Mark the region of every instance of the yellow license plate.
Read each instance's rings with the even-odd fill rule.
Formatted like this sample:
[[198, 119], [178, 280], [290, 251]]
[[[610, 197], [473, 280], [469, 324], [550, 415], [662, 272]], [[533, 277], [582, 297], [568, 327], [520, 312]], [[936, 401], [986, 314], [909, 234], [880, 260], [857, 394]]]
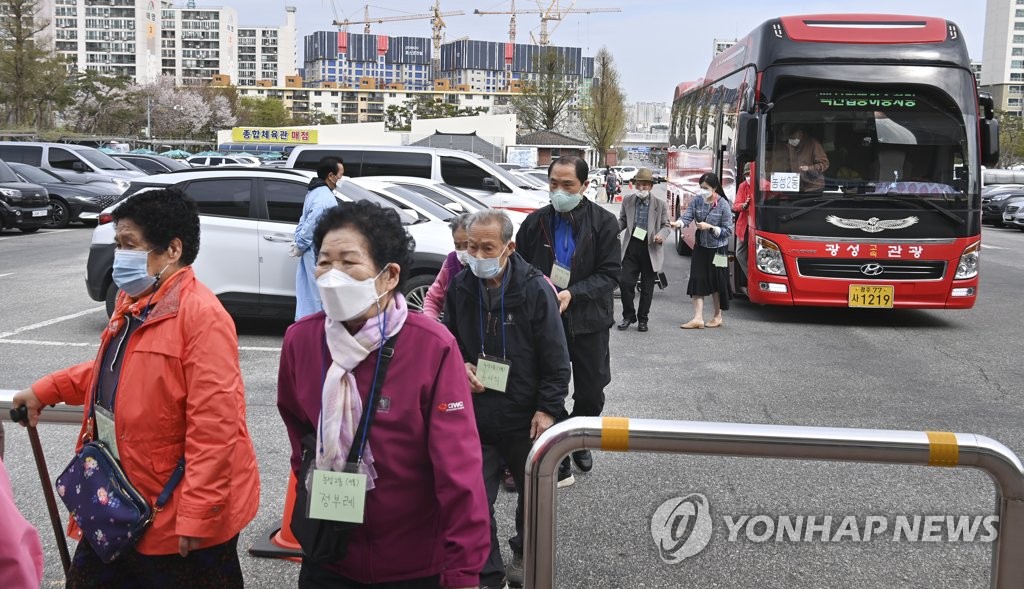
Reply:
[[848, 307], [873, 308], [893, 308], [894, 296], [894, 286], [890, 285], [850, 285], [848, 296]]

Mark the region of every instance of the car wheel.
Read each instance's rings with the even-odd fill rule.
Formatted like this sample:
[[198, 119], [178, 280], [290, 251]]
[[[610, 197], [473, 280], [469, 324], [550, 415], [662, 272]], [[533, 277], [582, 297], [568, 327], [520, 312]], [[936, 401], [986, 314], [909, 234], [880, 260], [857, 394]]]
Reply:
[[34, 227], [30, 228], [19, 228], [20, 231], [24, 233], [33, 233], [37, 232], [41, 228], [37, 227]]
[[105, 298], [105, 304], [107, 316], [111, 317], [114, 313], [118, 289], [116, 285], [112, 282], [108, 287]]
[[430, 275], [418, 275], [410, 278], [406, 283], [404, 291], [404, 295], [409, 309], [419, 311], [423, 310], [427, 293], [434, 281], [435, 277]]
[[70, 222], [70, 209], [66, 202], [59, 199], [51, 198], [52, 212], [51, 221], [45, 225], [47, 228], [58, 229], [66, 228]]

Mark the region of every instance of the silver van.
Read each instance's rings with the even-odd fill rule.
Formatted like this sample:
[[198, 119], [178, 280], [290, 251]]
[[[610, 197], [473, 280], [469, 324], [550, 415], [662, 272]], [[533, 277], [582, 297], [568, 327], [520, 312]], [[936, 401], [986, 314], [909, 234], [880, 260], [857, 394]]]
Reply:
[[92, 147], [60, 143], [0, 141], [0, 158], [8, 162], [17, 162], [48, 170], [73, 183], [81, 183], [97, 181], [116, 183], [123, 192], [134, 178], [145, 177], [145, 173], [128, 166]]
[[525, 180], [516, 177], [489, 160], [473, 153], [458, 150], [412, 146], [307, 145], [295, 147], [289, 155], [286, 167], [315, 170], [321, 158], [328, 156], [341, 157], [345, 167], [345, 175], [349, 177], [378, 176], [401, 176], [427, 178], [454, 186], [478, 198], [491, 207], [514, 210], [528, 213], [550, 203], [548, 191], [529, 186]]

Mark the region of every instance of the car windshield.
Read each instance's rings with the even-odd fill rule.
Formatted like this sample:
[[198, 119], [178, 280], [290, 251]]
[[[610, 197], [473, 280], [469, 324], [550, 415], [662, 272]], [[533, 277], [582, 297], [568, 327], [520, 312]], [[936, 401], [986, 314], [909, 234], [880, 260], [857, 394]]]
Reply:
[[48, 171], [24, 164], [13, 164], [12, 167], [18, 175], [24, 178], [27, 182], [31, 182], [39, 184], [48, 183], [65, 182], [61, 177]]
[[495, 164], [495, 163], [485, 158], [480, 158], [478, 161], [492, 173], [492, 174], [501, 178], [509, 185], [525, 189], [534, 189], [534, 187], [529, 185], [526, 181], [513, 175], [508, 171]]
[[418, 218], [412, 216], [401, 207], [386, 199], [348, 180], [338, 183], [336, 189], [347, 197], [353, 200], [363, 200], [375, 203], [383, 207], [393, 209], [397, 211], [403, 225], [410, 225], [419, 222]]
[[429, 214], [446, 222], [457, 215], [457, 214], [434, 201], [433, 201], [405, 187], [397, 185], [392, 185], [385, 188], [385, 191], [425, 211]]
[[903, 86], [886, 88], [822, 87], [791, 92], [776, 99], [769, 117], [762, 176], [763, 198], [784, 197], [791, 205], [806, 199], [821, 198], [823, 193], [899, 198], [909, 195], [941, 204], [946, 208], [966, 209], [969, 199], [963, 198], [969, 189], [968, 134], [964, 116], [951, 98], [939, 92]]
[[107, 170], [127, 170], [127, 168], [115, 159], [97, 150], [87, 149], [79, 149], [76, 153], [100, 169]]
[[7, 164], [7, 163], [0, 160], [0, 182], [11, 182], [16, 183], [20, 181], [14, 172]]

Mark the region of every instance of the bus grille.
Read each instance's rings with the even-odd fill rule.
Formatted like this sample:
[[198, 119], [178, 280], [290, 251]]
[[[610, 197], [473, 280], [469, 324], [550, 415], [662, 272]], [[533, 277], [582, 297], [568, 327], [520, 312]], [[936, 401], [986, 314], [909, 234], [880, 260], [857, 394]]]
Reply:
[[803, 258], [796, 261], [801, 275], [809, 277], [849, 279], [864, 281], [925, 280], [942, 279], [947, 263], [943, 261], [840, 259], [819, 259]]

